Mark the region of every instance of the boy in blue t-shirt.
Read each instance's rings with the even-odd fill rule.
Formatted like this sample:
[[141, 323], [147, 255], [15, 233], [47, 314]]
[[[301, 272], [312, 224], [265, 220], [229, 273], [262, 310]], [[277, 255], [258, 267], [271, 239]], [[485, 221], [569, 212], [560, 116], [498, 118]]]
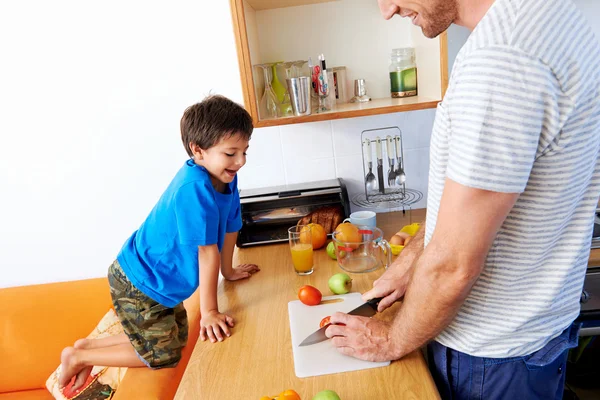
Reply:
[[71, 391], [76, 390], [82, 386], [94, 365], [129, 367], [147, 366], [154, 369], [176, 366], [181, 356], [181, 350], [187, 341], [187, 315], [182, 303], [200, 286], [201, 329], [200, 338], [211, 342], [222, 341], [231, 334], [230, 329], [234, 324], [233, 318], [218, 311], [217, 288], [219, 268], [225, 279], [234, 280], [247, 278], [260, 269], [254, 264], [244, 264], [233, 268], [232, 261], [237, 234], [241, 227], [240, 202], [237, 186], [237, 172], [246, 162], [246, 153], [253, 128], [251, 117], [241, 106], [222, 96], [209, 96], [201, 102], [186, 109], [180, 123], [182, 141], [190, 158], [177, 173], [143, 224], [125, 243], [109, 270], [108, 277], [114, 306], [124, 329], [125, 334], [99, 339], [80, 339], [71, 347], [64, 348], [61, 357], [60, 388], [64, 387], [75, 377]]

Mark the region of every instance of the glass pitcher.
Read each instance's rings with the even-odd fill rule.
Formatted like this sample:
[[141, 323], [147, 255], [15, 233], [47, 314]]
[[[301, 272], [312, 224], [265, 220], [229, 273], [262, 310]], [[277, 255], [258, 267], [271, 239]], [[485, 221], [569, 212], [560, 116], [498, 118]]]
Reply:
[[364, 273], [374, 271], [382, 266], [386, 269], [392, 264], [392, 255], [390, 245], [384, 238], [381, 229], [374, 227], [358, 226], [359, 240], [354, 242], [341, 241], [339, 238], [339, 232], [334, 232], [332, 236], [335, 246], [335, 250], [338, 264], [342, 270], [351, 273]]

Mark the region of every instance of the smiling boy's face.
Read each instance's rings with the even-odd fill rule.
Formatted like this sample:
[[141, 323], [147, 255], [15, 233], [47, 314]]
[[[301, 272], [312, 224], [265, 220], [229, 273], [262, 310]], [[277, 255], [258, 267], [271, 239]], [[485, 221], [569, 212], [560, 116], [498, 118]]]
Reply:
[[197, 146], [192, 145], [192, 151], [194, 155], [194, 159], [197, 164], [205, 167], [211, 176], [212, 183], [215, 188], [220, 188], [225, 184], [232, 182], [240, 168], [246, 163], [246, 152], [249, 146], [249, 141], [245, 139], [239, 134], [235, 134], [230, 136], [228, 135], [223, 138], [215, 145], [206, 150], [202, 149]]
[[379, 7], [382, 14], [385, 19], [391, 19], [395, 14], [405, 17], [411, 18], [413, 24], [421, 27], [424, 35], [429, 38], [433, 38], [444, 32], [458, 16], [458, 9], [457, 0], [378, 0]]

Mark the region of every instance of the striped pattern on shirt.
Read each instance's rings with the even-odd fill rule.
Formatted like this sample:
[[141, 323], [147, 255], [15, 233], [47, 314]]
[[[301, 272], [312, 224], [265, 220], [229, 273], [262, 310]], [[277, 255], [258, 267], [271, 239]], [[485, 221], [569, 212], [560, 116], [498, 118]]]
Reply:
[[500, 229], [487, 256], [483, 272], [454, 320], [435, 340], [453, 349], [478, 357], [511, 357], [529, 354], [541, 348], [570, 325], [579, 313], [579, 301], [589, 254], [594, 212], [600, 193], [600, 48], [594, 35], [570, 0], [496, 0], [458, 54], [444, 101], [438, 106], [431, 144], [428, 202], [425, 244], [429, 242], [434, 231], [445, 180], [449, 178], [465, 186], [498, 192], [520, 193], [518, 200]]

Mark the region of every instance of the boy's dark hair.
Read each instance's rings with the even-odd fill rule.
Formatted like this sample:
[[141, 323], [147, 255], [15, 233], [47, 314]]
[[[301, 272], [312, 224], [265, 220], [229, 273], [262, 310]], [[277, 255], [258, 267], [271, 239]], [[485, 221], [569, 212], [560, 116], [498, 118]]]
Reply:
[[200, 102], [188, 107], [185, 111], [180, 122], [181, 137], [186, 151], [190, 157], [194, 157], [189, 145], [193, 143], [199, 146], [203, 149], [207, 149], [217, 144], [222, 138], [236, 134], [240, 134], [245, 140], [250, 140], [253, 129], [252, 119], [248, 112], [241, 106], [225, 97], [220, 95], [210, 95]]

